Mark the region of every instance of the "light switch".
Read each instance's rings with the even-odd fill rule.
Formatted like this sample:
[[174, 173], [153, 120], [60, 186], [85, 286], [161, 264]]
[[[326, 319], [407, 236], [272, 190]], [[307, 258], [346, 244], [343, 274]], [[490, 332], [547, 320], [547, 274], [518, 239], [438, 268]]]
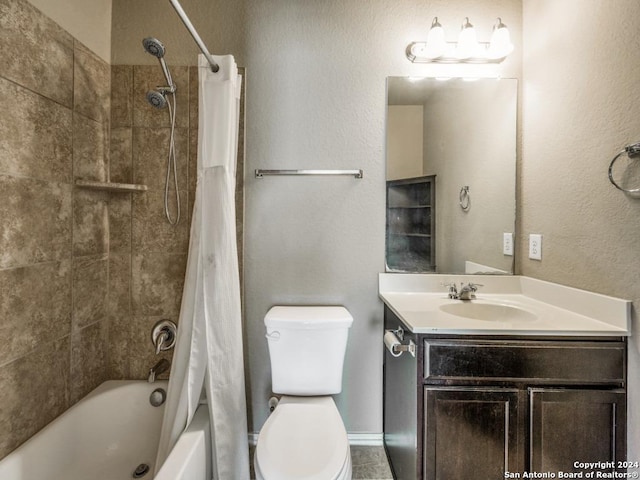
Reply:
[[540, 260], [542, 259], [542, 234], [529, 234], [529, 259]]
[[513, 256], [513, 234], [511, 233], [503, 233], [503, 254], [509, 256]]

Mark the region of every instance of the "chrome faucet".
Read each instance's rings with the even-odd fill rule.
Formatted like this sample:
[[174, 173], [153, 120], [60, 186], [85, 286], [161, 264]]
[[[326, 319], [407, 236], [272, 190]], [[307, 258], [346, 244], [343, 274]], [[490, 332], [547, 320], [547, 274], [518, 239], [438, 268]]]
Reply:
[[171, 365], [168, 360], [163, 358], [156, 363], [149, 371], [148, 382], [151, 383], [155, 382], [156, 378], [163, 373], [170, 370]]
[[479, 284], [470, 283], [466, 284], [468, 285], [461, 284], [461, 288], [458, 295], [458, 299], [463, 300], [471, 300], [476, 298], [475, 292], [477, 291], [478, 287], [483, 286]]
[[469, 282], [467, 285], [461, 282], [460, 290], [459, 292], [455, 283], [445, 284], [448, 288], [448, 298], [453, 299], [466, 301], [475, 299], [476, 297], [475, 293], [482, 285]]

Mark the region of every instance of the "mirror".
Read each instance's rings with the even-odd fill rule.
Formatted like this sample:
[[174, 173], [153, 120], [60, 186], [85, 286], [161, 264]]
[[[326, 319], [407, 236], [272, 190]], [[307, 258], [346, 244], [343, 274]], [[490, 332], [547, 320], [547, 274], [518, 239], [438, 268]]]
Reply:
[[431, 78], [388, 77], [387, 82], [387, 202], [386, 260], [387, 271], [407, 272], [487, 274], [512, 274], [515, 224], [516, 136], [517, 79], [442, 80]]

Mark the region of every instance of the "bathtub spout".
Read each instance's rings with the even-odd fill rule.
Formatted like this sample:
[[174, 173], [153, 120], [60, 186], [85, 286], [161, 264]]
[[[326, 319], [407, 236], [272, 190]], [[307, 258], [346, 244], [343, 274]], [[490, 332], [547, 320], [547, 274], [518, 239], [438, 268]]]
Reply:
[[169, 370], [171, 366], [170, 362], [166, 359], [162, 359], [154, 365], [149, 371], [148, 382], [151, 383], [155, 382], [156, 378], [163, 373]]

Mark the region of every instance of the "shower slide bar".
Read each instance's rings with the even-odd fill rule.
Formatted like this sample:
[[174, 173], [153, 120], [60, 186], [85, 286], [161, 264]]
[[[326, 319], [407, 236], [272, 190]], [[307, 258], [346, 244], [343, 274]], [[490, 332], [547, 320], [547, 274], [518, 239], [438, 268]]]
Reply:
[[276, 176], [280, 175], [299, 176], [310, 176], [314, 175], [321, 176], [321, 175], [328, 176], [353, 176], [358, 179], [363, 178], [363, 169], [351, 170], [273, 170], [255, 169], [255, 178], [261, 178], [265, 176]]
[[219, 71], [219, 65], [215, 61], [195, 29], [188, 16], [180, 4], [178, 0], [169, 0], [173, 7], [176, 11], [185, 26], [204, 55], [209, 63], [214, 73]]

